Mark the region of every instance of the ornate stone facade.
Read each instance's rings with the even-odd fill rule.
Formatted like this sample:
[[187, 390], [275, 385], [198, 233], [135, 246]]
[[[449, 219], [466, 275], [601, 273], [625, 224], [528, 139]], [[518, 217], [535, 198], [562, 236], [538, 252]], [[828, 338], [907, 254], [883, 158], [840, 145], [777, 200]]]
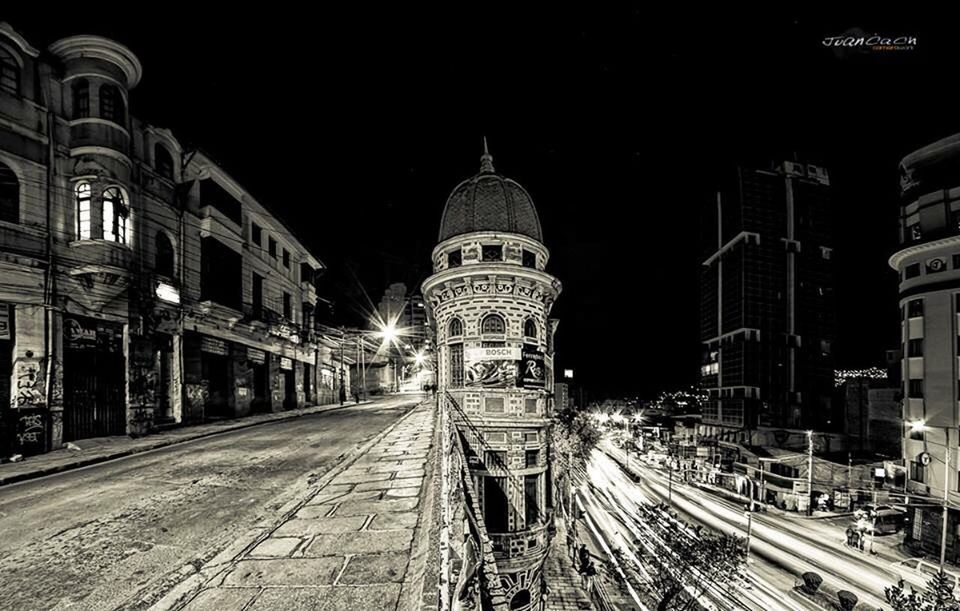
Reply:
[[538, 238], [543, 235], [531, 199], [518, 184], [495, 174], [490, 154], [483, 154], [480, 174], [460, 184], [448, 200], [440, 233], [441, 242], [433, 250], [434, 274], [425, 281], [423, 290], [437, 334], [439, 388], [449, 396], [456, 412], [453, 416], [463, 440], [484, 523], [492, 543], [502, 588], [511, 609], [538, 609], [542, 582], [541, 570], [549, 542], [550, 499], [548, 430], [552, 408], [553, 335], [557, 323], [548, 316], [562, 286], [545, 269], [550, 253]]

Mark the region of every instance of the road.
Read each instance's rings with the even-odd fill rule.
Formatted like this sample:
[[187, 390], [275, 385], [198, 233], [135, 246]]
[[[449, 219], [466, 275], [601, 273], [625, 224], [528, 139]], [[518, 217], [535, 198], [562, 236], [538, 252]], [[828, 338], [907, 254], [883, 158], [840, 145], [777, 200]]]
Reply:
[[[887, 568], [857, 553], [844, 551], [839, 542], [825, 541], [818, 532], [804, 531], [803, 527], [772, 516], [753, 513], [751, 549], [755, 562], [751, 569], [756, 582], [764, 590], [773, 587], [785, 592], [784, 586], [806, 571], [813, 571], [822, 575], [826, 584], [834, 588], [853, 591], [862, 602], [876, 607], [884, 607], [883, 589], [897, 579]], [[590, 462], [590, 482], [595, 489], [598, 504], [608, 513], [629, 510], [630, 503], [666, 501], [668, 494], [666, 477], [657, 470], [640, 465], [643, 480], [633, 483], [609, 457], [597, 451]], [[746, 520], [740, 505], [711, 495], [703, 491], [673, 482], [673, 506], [684, 518], [720, 531], [746, 536]], [[747, 608], [755, 608], [748, 595], [740, 600]], [[604, 448], [616, 454], [616, 449]]]
[[418, 395], [404, 395], [375, 402], [242, 429], [39, 479], [0, 488], [0, 609], [13, 611], [137, 609], [142, 595], [164, 584], [164, 577], [178, 571], [189, 573], [265, 516], [269, 516], [339, 462], [340, 456], [376, 435], [423, 399]]

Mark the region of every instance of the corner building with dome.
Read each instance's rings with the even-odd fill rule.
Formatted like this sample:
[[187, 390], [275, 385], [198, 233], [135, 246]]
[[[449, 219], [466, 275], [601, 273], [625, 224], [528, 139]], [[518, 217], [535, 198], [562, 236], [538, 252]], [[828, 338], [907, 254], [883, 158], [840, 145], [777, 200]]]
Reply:
[[533, 200], [520, 184], [496, 173], [491, 155], [485, 149], [478, 174], [460, 183], [448, 198], [442, 218], [438, 244], [433, 251], [433, 273], [422, 286], [436, 328], [438, 349], [438, 383], [441, 400], [448, 400], [466, 452], [485, 527], [490, 538], [503, 590], [511, 610], [539, 609], [543, 564], [549, 544], [548, 524], [552, 506], [549, 464], [549, 425], [552, 414], [553, 338], [558, 322], [548, 316], [561, 290], [560, 282], [546, 271], [549, 254]]

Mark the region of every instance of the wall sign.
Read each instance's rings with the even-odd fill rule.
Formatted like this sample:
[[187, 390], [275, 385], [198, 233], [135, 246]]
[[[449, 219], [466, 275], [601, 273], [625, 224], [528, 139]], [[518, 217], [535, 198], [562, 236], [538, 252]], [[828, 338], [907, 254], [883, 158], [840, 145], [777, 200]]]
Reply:
[[281, 357], [280, 362], [280, 368], [283, 370], [293, 370], [293, 364], [291, 359], [287, 357]]
[[227, 356], [229, 352], [227, 343], [225, 341], [211, 337], [203, 336], [201, 339], [201, 351], [222, 356]]
[[545, 374], [544, 353], [533, 348], [523, 348], [522, 357], [520, 364], [520, 386], [526, 388], [545, 388]]
[[486, 347], [482, 348], [466, 348], [464, 358], [465, 374], [464, 387], [504, 388], [517, 386], [518, 374], [518, 366], [521, 356], [521, 351], [519, 347]]
[[265, 364], [266, 360], [266, 355], [264, 351], [258, 349], [247, 347], [247, 360], [252, 363], [256, 364], [261, 365]]

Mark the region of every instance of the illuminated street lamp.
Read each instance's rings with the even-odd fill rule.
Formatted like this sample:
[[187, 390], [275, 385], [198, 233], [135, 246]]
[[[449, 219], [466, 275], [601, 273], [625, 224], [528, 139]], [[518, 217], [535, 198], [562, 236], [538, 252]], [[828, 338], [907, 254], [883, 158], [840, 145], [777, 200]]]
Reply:
[[934, 428], [943, 428], [945, 436], [944, 445], [945, 450], [944, 455], [944, 480], [943, 485], [944, 489], [941, 537], [940, 562], [940, 574], [944, 573], [948, 518], [949, 488], [949, 457], [950, 453], [949, 440], [949, 427], [931, 427], [926, 425], [924, 420], [918, 420], [910, 423], [911, 432], [919, 433]]

